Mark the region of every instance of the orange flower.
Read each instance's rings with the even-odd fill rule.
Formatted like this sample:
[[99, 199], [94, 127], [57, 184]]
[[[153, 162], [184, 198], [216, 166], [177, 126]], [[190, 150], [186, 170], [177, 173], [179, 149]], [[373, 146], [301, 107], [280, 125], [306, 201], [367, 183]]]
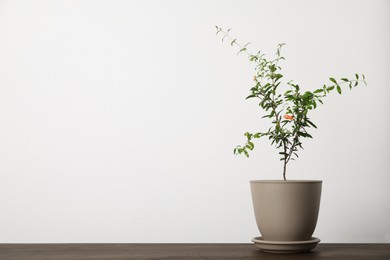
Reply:
[[253, 80], [256, 81], [257, 79], [256, 74], [254, 77], [253, 75]]
[[288, 120], [294, 120], [295, 118], [291, 115], [286, 114], [285, 116], [284, 114], [284, 118]]

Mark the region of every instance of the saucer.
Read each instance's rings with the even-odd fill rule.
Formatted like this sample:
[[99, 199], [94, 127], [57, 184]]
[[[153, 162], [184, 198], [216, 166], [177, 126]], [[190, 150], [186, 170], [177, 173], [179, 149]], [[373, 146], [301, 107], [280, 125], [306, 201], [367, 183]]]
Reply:
[[316, 247], [317, 245], [320, 241], [320, 239], [313, 237], [308, 240], [302, 241], [269, 241], [265, 240], [264, 241], [262, 237], [256, 237], [252, 239], [252, 242], [254, 242], [256, 247], [257, 247], [263, 251], [273, 253], [298, 253], [307, 252]]

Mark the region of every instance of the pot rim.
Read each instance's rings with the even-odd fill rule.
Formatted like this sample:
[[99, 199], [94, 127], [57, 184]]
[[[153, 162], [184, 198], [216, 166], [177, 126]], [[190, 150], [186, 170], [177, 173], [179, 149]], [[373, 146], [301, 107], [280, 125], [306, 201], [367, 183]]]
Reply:
[[320, 180], [250, 180], [250, 183], [321, 183], [324, 181]]

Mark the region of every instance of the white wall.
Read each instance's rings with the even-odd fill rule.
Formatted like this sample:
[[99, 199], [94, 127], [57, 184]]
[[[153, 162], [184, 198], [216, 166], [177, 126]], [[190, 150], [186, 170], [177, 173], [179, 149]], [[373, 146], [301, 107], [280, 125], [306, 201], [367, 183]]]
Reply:
[[249, 242], [258, 232], [253, 215], [249, 187], [250, 179], [281, 179], [281, 167], [275, 150], [265, 141], [260, 141], [250, 159], [234, 157], [232, 149], [245, 140], [243, 133], [268, 128], [267, 121], [258, 120], [262, 114], [255, 103], [243, 100], [252, 86], [253, 68], [244, 56], [236, 56], [237, 51], [215, 35], [215, 25], [233, 29], [231, 33], [244, 42], [252, 42], [251, 51], [262, 50], [272, 56], [278, 43], [285, 42], [284, 54], [287, 59], [283, 64], [286, 79], [293, 79], [303, 87], [312, 90], [327, 82], [328, 77], [351, 77], [356, 72], [366, 74], [368, 86], [345, 92], [343, 96], [333, 95], [312, 115], [319, 128], [313, 132], [314, 140], [307, 140], [299, 160], [289, 165], [289, 179], [320, 179], [324, 180], [322, 203], [318, 225], [314, 235], [324, 242], [390, 242], [390, 148], [389, 85], [388, 80], [390, 60], [390, 1], [248, 1], [167, 1], [8, 1], [2, 0], [0, 6], [0, 243], [45, 242]]

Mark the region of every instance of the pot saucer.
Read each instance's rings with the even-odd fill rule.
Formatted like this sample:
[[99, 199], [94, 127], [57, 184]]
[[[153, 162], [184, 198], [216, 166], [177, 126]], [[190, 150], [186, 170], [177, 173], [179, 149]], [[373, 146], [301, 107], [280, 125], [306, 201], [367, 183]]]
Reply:
[[257, 247], [263, 251], [273, 253], [298, 253], [307, 252], [316, 247], [317, 245], [320, 241], [320, 239], [313, 237], [311, 239], [303, 241], [269, 241], [265, 240], [261, 237], [256, 237], [252, 239], [252, 242], [254, 242], [256, 247]]

